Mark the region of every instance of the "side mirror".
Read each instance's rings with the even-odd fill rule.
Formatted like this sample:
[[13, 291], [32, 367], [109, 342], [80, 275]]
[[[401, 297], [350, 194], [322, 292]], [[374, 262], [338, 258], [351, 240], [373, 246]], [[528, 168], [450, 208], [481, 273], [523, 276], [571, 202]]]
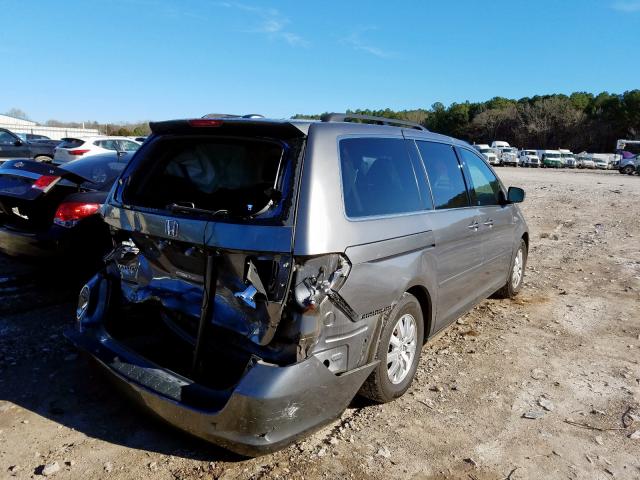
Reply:
[[18, 147], [23, 145], [24, 143], [23, 141], [18, 139], [14, 142], [14, 146]]
[[522, 188], [514, 187], [509, 187], [507, 195], [507, 203], [522, 203], [525, 198], [525, 192]]

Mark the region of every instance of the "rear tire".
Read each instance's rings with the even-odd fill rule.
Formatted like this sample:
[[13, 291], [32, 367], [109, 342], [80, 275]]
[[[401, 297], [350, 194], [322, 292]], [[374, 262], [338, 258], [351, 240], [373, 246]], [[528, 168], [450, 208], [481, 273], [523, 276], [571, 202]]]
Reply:
[[421, 307], [416, 297], [408, 293], [404, 293], [401, 299], [385, 321], [380, 337], [376, 354], [376, 359], [380, 361], [361, 388], [359, 394], [378, 403], [384, 403], [392, 401], [401, 396], [407, 391], [413, 380], [419, 362], [424, 335], [424, 321]]
[[35, 161], [43, 163], [51, 163], [53, 159], [51, 157], [44, 155], [39, 155], [34, 158]]
[[512, 259], [509, 272], [509, 276], [505, 285], [501, 289], [496, 292], [495, 296], [499, 298], [514, 298], [519, 292], [523, 284], [528, 252], [526, 242], [521, 238], [520, 244]]

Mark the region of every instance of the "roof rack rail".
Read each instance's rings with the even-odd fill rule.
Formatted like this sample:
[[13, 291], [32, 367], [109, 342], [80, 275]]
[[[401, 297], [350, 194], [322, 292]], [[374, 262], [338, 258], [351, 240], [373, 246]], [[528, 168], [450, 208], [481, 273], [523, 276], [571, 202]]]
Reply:
[[415, 122], [404, 120], [394, 119], [383, 117], [346, 113], [329, 113], [321, 115], [321, 122], [344, 122], [348, 119], [357, 120], [366, 120], [379, 124], [392, 126], [392, 125], [409, 127], [415, 129], [426, 131], [428, 131], [425, 127]]

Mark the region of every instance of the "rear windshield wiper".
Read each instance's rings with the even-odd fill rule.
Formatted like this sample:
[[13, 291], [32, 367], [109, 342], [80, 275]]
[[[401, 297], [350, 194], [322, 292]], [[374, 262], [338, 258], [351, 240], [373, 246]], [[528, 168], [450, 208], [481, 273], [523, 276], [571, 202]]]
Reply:
[[192, 213], [214, 217], [228, 215], [229, 211], [225, 209], [213, 210], [201, 209], [194, 206], [182, 205], [175, 203], [167, 205], [167, 209], [172, 212], [185, 213]]

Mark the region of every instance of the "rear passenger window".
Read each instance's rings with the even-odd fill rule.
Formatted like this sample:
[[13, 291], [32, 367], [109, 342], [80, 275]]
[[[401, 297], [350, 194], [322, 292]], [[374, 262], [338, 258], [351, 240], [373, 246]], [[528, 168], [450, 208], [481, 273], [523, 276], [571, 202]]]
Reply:
[[444, 144], [424, 141], [416, 141], [419, 150], [425, 165], [429, 179], [436, 209], [460, 208], [469, 206], [469, 201], [465, 184], [461, 168], [452, 146]]
[[422, 204], [413, 166], [404, 140], [391, 138], [349, 138], [340, 141], [340, 155], [345, 208], [347, 216], [352, 218], [420, 211], [424, 209]]
[[466, 165], [470, 183], [470, 193], [473, 205], [481, 206], [500, 205], [500, 194], [501, 188], [498, 180], [483, 160], [473, 153], [465, 149], [459, 149], [462, 160]]

